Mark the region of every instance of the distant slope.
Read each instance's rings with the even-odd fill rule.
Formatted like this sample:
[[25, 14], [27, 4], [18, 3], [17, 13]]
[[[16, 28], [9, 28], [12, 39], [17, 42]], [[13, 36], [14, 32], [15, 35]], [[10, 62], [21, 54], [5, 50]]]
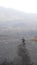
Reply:
[[4, 21], [13, 20], [23, 20], [31, 22], [32, 21], [37, 21], [37, 14], [30, 14], [18, 11], [14, 9], [10, 8], [6, 8], [0, 7], [0, 21]]
[[1, 21], [6, 20], [15, 20], [24, 19], [24, 13], [18, 11], [14, 9], [8, 8], [6, 8], [0, 7], [0, 20], [3, 20]]
[[28, 32], [29, 31], [37, 31], [37, 14], [30, 14], [18, 11], [14, 9], [8, 8], [6, 8], [0, 7], [0, 32], [3, 33], [4, 31], [8, 32], [12, 31], [11, 32], [15, 31], [13, 32], [21, 32], [24, 31], [22, 32], [26, 31]]

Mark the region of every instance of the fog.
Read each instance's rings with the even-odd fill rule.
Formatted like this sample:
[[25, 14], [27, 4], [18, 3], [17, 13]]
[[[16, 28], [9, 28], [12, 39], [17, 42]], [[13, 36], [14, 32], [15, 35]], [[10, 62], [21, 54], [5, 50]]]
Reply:
[[6, 57], [8, 61], [12, 61], [13, 59], [17, 54], [17, 46], [21, 43], [21, 39], [23, 36], [26, 40], [26, 46], [29, 52], [31, 59], [34, 63], [37, 63], [37, 42], [33, 42], [31, 41], [32, 37], [36, 37], [35, 36], [37, 37], [37, 14], [30, 14], [22, 12], [19, 11], [11, 8], [6, 8], [0, 7], [0, 63], [2, 63]]

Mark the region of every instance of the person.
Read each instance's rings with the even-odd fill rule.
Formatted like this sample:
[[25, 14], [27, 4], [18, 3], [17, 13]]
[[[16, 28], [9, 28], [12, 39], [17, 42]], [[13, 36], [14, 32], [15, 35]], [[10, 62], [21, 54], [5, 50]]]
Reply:
[[27, 52], [25, 40], [26, 39], [22, 38], [22, 45], [21, 43], [18, 47], [18, 57], [19, 55], [22, 59], [22, 65], [31, 65], [31, 62], [28, 51]]

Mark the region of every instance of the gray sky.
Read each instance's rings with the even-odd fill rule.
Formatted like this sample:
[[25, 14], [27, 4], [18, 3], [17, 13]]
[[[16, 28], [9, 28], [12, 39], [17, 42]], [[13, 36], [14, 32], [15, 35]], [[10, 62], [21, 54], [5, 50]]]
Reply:
[[37, 0], [0, 0], [0, 6], [8, 8], [12, 8], [16, 9], [20, 11], [23, 11], [29, 13], [37, 13]]

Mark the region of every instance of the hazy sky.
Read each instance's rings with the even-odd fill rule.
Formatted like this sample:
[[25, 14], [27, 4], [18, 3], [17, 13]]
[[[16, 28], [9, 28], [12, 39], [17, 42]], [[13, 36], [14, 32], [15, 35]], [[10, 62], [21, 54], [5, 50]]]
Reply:
[[8, 8], [12, 8], [16, 9], [20, 11], [23, 11], [29, 13], [37, 13], [37, 0], [0, 0], [0, 6], [7, 7]]

